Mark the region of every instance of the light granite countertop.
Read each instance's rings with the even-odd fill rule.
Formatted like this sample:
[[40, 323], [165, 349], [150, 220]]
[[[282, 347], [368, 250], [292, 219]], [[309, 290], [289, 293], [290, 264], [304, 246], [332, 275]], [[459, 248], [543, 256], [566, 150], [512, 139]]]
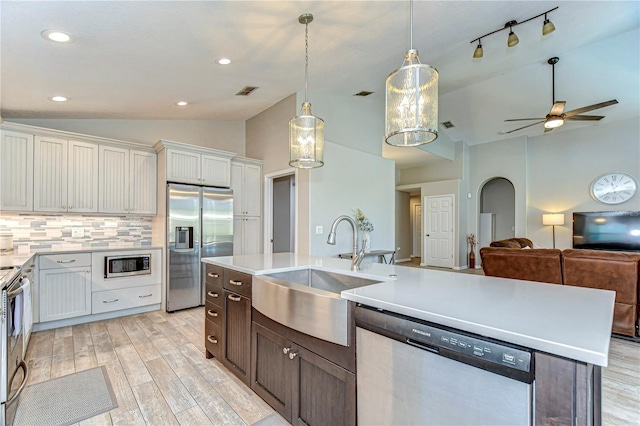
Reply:
[[607, 366], [615, 293], [611, 291], [533, 282], [375, 263], [364, 263], [362, 271], [350, 272], [350, 261], [336, 258], [318, 257], [288, 253], [270, 255], [252, 255], [205, 258], [201, 261], [255, 275], [311, 267], [324, 270], [378, 279], [381, 283], [342, 292], [341, 297], [359, 303], [534, 349], [600, 366]]

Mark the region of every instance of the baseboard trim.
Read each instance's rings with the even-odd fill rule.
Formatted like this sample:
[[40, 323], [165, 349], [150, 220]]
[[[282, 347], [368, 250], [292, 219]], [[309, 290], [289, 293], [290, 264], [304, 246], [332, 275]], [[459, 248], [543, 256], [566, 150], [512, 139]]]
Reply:
[[411, 258], [404, 258], [402, 259], [396, 259], [395, 261], [396, 265], [398, 263], [404, 262], [408, 262], [411, 261]]

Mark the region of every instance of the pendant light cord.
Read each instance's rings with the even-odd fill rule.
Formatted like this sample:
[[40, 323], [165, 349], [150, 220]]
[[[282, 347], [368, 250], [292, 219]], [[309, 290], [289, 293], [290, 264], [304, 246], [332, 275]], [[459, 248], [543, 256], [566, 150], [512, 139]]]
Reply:
[[413, 50], [413, 0], [411, 0], [410, 3], [410, 49]]
[[308, 83], [308, 23], [306, 23], [305, 26], [305, 103], [309, 102], [308, 101], [307, 99]]

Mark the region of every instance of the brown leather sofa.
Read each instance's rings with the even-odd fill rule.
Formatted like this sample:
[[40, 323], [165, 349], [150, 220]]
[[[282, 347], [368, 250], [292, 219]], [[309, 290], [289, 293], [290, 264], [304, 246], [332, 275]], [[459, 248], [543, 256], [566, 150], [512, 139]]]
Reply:
[[484, 247], [479, 250], [485, 275], [542, 282], [611, 290], [616, 291], [612, 332], [633, 337], [639, 336], [638, 331], [640, 312], [640, 254], [594, 250], [581, 250], [567, 249], [563, 251], [552, 249], [515, 249], [495, 247]]

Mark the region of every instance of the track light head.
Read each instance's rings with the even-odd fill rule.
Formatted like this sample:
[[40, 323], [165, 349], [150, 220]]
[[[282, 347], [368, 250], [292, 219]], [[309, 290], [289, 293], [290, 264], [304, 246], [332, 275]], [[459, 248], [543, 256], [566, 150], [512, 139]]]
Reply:
[[545, 36], [555, 31], [555, 27], [553, 23], [548, 19], [547, 18], [546, 13], [545, 15], [545, 19], [543, 23], [542, 31], [542, 35]]
[[478, 45], [473, 54], [473, 58], [482, 58], [483, 56], [483, 50], [482, 45], [480, 39]]

